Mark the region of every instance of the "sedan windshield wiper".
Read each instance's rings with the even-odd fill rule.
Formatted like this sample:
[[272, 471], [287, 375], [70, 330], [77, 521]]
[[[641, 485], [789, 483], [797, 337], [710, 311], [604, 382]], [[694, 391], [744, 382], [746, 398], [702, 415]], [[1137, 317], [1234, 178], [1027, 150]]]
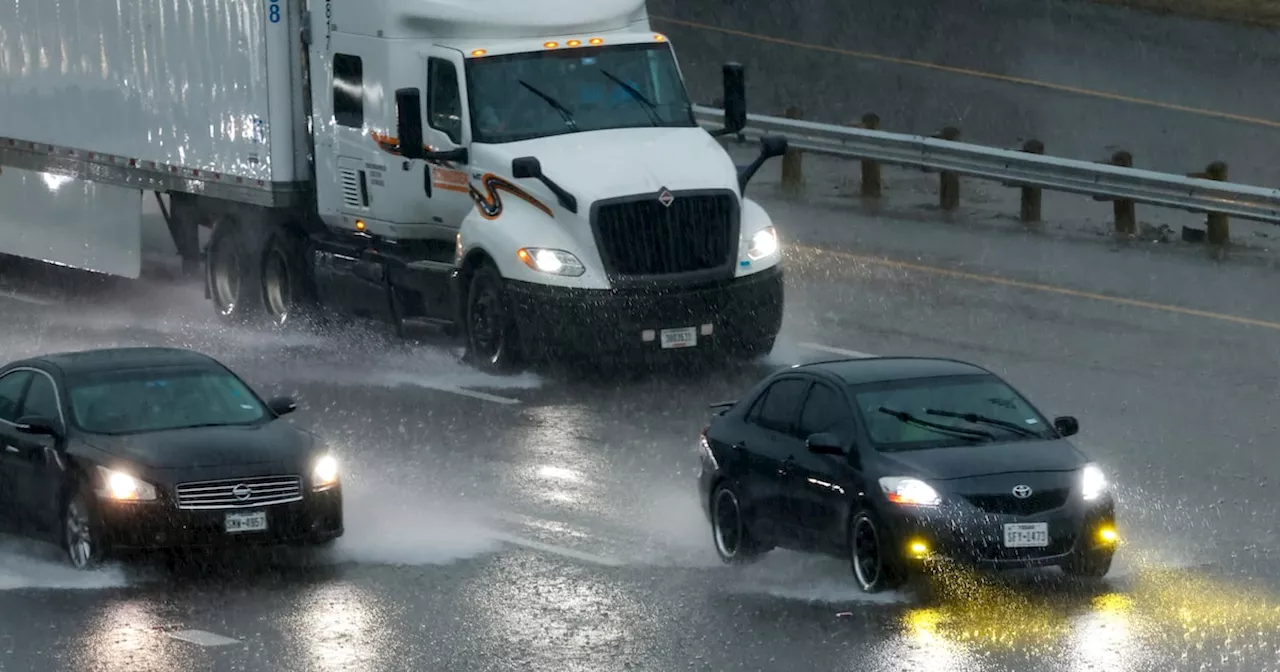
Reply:
[[522, 79], [517, 82], [545, 101], [561, 114], [565, 122], [572, 130], [577, 131], [578, 127], [575, 119], [573, 113], [555, 98], [536, 88]]
[[601, 69], [600, 73], [614, 82], [624, 89], [633, 99], [642, 105], [649, 117], [653, 126], [657, 127], [661, 125], [661, 120], [657, 111], [657, 105], [648, 99], [645, 95], [630, 84], [608, 71]]
[[1023, 436], [1040, 438], [1041, 436], [1038, 432], [1011, 422], [997, 419], [974, 413], [960, 413], [951, 411], [932, 409], [926, 409], [926, 414], [936, 416], [960, 419], [973, 424], [985, 424], [1000, 427]]
[[902, 422], [924, 428], [934, 432], [959, 438], [965, 438], [975, 440], [985, 440], [992, 441], [996, 438], [990, 433], [979, 430], [972, 430], [934, 423], [917, 418], [909, 413], [880, 406], [878, 411], [895, 418]]

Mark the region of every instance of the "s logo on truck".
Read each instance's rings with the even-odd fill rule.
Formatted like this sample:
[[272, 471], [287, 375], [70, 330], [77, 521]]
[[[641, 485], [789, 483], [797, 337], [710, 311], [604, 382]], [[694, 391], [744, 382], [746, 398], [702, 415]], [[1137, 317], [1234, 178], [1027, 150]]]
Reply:
[[658, 201], [665, 207], [670, 207], [675, 199], [675, 197], [669, 190], [664, 187], [660, 191], [658, 195]]

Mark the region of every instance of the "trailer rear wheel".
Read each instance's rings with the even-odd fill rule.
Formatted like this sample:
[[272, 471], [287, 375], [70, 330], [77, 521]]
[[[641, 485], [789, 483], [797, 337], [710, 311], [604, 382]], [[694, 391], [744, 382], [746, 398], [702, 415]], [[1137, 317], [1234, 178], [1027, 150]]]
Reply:
[[206, 269], [209, 292], [219, 316], [228, 323], [242, 325], [258, 319], [264, 311], [262, 292], [256, 291], [261, 285], [261, 265], [255, 262], [261, 259], [261, 248], [252, 228], [243, 226], [233, 217], [225, 215], [215, 222], [207, 253]]

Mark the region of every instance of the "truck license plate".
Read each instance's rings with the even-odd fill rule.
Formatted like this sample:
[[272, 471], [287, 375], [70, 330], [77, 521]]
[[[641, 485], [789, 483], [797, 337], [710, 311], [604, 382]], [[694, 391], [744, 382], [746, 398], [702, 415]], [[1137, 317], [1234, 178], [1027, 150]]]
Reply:
[[260, 511], [259, 512], [237, 513], [227, 513], [225, 519], [225, 529], [227, 533], [236, 533], [262, 531], [268, 529], [266, 512]]
[[1003, 525], [1005, 548], [1041, 548], [1049, 545], [1048, 523], [1017, 523]]
[[688, 328], [666, 329], [661, 331], [661, 347], [664, 349], [681, 348], [696, 346], [697, 340], [697, 329], [694, 327], [686, 327]]

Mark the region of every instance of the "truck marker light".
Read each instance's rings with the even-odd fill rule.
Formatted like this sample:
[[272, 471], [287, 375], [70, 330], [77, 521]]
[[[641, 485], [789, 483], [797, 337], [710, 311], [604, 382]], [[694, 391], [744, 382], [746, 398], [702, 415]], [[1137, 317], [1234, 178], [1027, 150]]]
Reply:
[[478, 57], [483, 56], [488, 52], [484, 49], [476, 49], [471, 52], [472, 57]]
[[553, 49], [559, 46], [558, 42], [550, 41], [544, 43], [544, 47], [549, 49]]
[[589, 40], [590, 45], [600, 45], [604, 42], [602, 38], [594, 37]]
[[570, 40], [566, 42], [567, 46], [572, 47], [577, 47], [581, 45], [581, 41], [574, 39], [576, 40]]
[[366, 228], [366, 223], [362, 220], [356, 220], [355, 227], [357, 231], [364, 231]]
[[666, 40], [665, 36], [660, 34], [655, 34], [653, 37], [654, 40], [658, 42], [662, 42]]

